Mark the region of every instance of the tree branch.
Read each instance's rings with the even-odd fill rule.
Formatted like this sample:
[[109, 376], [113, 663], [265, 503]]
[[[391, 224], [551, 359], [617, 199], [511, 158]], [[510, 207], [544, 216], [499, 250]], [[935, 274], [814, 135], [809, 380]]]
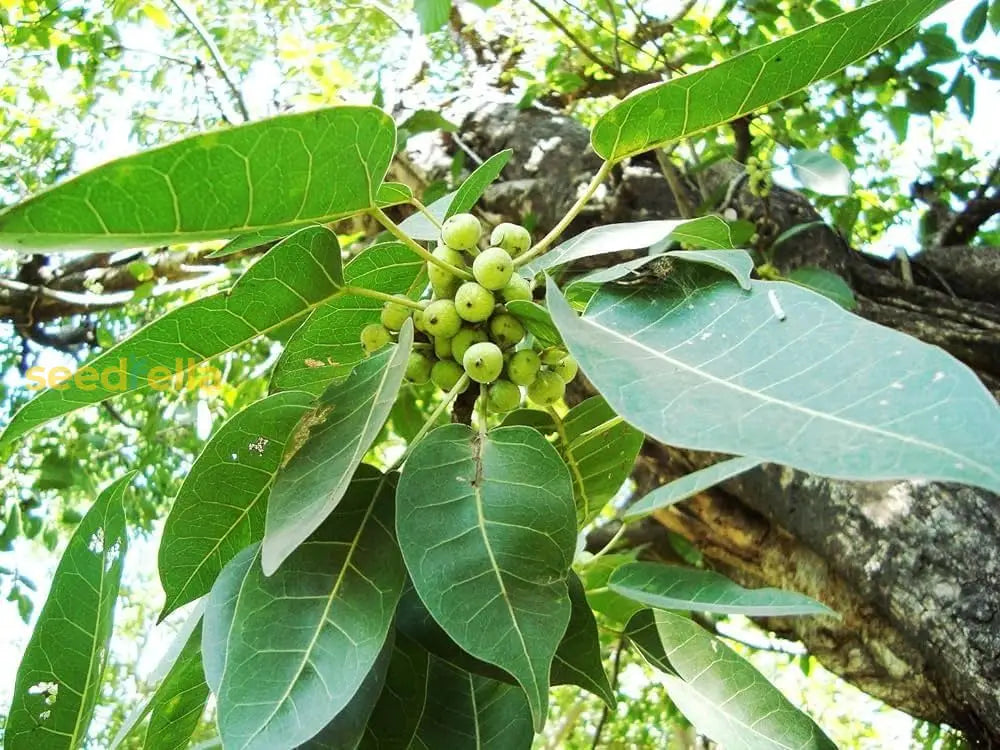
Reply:
[[560, 20], [537, 0], [529, 0], [529, 3], [534, 7], [552, 23], [581, 53], [608, 73], [615, 73], [614, 65], [604, 60], [598, 56]]

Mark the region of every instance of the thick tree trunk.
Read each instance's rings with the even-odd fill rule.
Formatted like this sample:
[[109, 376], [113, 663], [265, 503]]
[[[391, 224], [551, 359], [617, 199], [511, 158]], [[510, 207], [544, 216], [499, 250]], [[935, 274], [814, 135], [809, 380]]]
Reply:
[[[839, 612], [842, 618], [775, 619], [761, 624], [781, 634], [799, 639], [830, 669], [869, 693], [914, 715], [961, 728], [974, 744], [1000, 744], [1000, 498], [975, 488], [922, 482], [850, 483], [819, 478], [778, 466], [764, 466], [637, 525], [625, 538], [648, 543], [671, 529], [696, 543], [710, 564], [744, 584], [781, 586], [813, 595]], [[859, 314], [941, 346], [974, 368], [995, 393], [1000, 385], [1000, 249], [949, 248], [928, 251], [907, 265], [875, 260], [847, 247], [834, 231], [821, 226], [796, 235], [776, 248], [774, 263], [781, 269], [817, 264], [842, 274], [856, 291]], [[461, 144], [485, 157], [505, 147], [515, 150], [502, 182], [490, 188], [481, 206], [496, 219], [535, 217], [542, 232], [561, 216], [598, 166], [585, 129], [566, 117], [541, 111], [493, 105], [452, 116], [465, 117]], [[678, 217], [677, 203], [654, 159], [640, 158], [617, 170], [591, 209], [576, 220], [567, 235], [601, 222]], [[792, 226], [820, 218], [801, 195], [777, 188], [766, 203], [752, 196], [732, 169], [715, 168], [690, 186], [695, 205], [707, 194], [728, 194], [728, 205], [757, 224], [762, 243]], [[642, 491], [718, 460], [719, 456], [678, 450], [648, 441], [634, 475]], [[432, 151], [414, 155], [412, 173], [430, 175], [447, 164], [447, 154]]]

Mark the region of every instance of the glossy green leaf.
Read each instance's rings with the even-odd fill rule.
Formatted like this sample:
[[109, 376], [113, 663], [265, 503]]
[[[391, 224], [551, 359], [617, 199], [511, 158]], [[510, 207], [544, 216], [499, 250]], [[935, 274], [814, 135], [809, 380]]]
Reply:
[[550, 278], [547, 293], [548, 309], [585, 374], [621, 416], [650, 436], [672, 445], [755, 457], [831, 477], [867, 480], [917, 477], [964, 482], [1000, 491], [1000, 467], [996, 460], [1000, 439], [1000, 406], [971, 370], [938, 348], [854, 316], [826, 298], [790, 283], [754, 281], [748, 293], [719, 271], [691, 264], [680, 267], [660, 285], [622, 288], [609, 284], [597, 293], [583, 318], [577, 317]]
[[439, 30], [447, 23], [451, 7], [451, 0], [414, 0], [414, 8], [420, 22], [421, 31], [426, 34]]
[[789, 272], [786, 279], [791, 282], [811, 290], [832, 300], [847, 310], [853, 310], [856, 306], [856, 300], [852, 290], [843, 278], [839, 275], [821, 268], [813, 267], [800, 267]]
[[562, 243], [525, 266], [524, 273], [533, 275], [547, 269], [589, 257], [617, 252], [647, 248], [664, 241], [683, 242], [697, 248], [726, 249], [734, 247], [730, 226], [720, 217], [710, 215], [693, 219], [653, 220], [602, 225], [583, 232]]
[[396, 146], [394, 124], [384, 112], [372, 107], [344, 106], [284, 116], [196, 136], [104, 165], [0, 213], [0, 246], [25, 250], [83, 249], [104, 251], [217, 239], [267, 230], [292, 230], [311, 224], [324, 223], [371, 208]]
[[359, 747], [363, 750], [409, 750], [424, 712], [428, 689], [427, 683], [430, 655], [427, 650], [401, 632], [397, 631], [383, 689], [374, 707]]
[[366, 750], [529, 750], [533, 739], [531, 714], [523, 693], [516, 687], [462, 671], [431, 655], [403, 634], [398, 636], [385, 688], [373, 713], [361, 747]]
[[399, 334], [398, 344], [388, 347], [357, 366], [347, 380], [330, 386], [319, 398], [315, 411], [304, 417], [293, 439], [299, 446], [275, 478], [268, 503], [261, 557], [264, 573], [269, 575], [321, 524], [337, 506], [351, 482], [355, 471], [385, 422], [401, 385], [413, 339], [412, 321], [407, 320]]
[[318, 734], [300, 746], [301, 750], [353, 750], [359, 746], [365, 734], [368, 723], [374, 708], [385, 686], [387, 673], [394, 650], [394, 633], [391, 629], [385, 643], [374, 664], [349, 702]]
[[530, 427], [543, 434], [553, 434], [556, 430], [556, 426], [551, 416], [548, 412], [533, 408], [521, 408], [513, 411], [504, 416], [500, 426], [515, 426], [520, 425]]
[[[495, 181], [513, 153], [509, 148], [490, 157], [471, 174], [456, 191], [446, 194], [427, 207], [428, 211], [440, 223], [452, 215], [469, 211], [474, 207], [491, 183]], [[439, 241], [441, 229], [419, 211], [401, 222], [400, 227], [413, 239], [424, 241]]]
[[389, 206], [403, 204], [410, 202], [413, 198], [412, 190], [405, 184], [393, 182], [387, 182], [379, 186], [376, 197], [376, 201], [377, 205], [384, 208]]
[[217, 258], [231, 255], [283, 239], [291, 234], [293, 230], [281, 227], [274, 229], [267, 229], [241, 234], [207, 256], [209, 258]]
[[592, 144], [596, 152], [606, 160], [614, 162], [733, 120], [781, 99], [864, 58], [902, 34], [932, 12], [946, 4], [946, 0], [879, 0], [784, 38], [749, 51], [707, 68], [635, 92], [602, 116], [592, 129]]
[[528, 331], [534, 337], [541, 343], [547, 346], [562, 345], [562, 339], [547, 310], [541, 305], [535, 302], [527, 300], [513, 300], [506, 305], [508, 311], [517, 317]]
[[406, 462], [397, 493], [397, 536], [414, 586], [432, 616], [465, 652], [500, 667], [515, 677], [526, 692], [537, 731], [543, 726], [547, 707], [551, 663], [569, 621], [571, 608], [566, 581], [574, 553], [576, 532], [571, 479], [563, 460], [539, 433], [527, 427], [502, 427], [481, 436], [462, 424], [454, 424], [434, 429], [418, 444]]
[[146, 682], [157, 687], [135, 706], [119, 727], [110, 744], [111, 750], [116, 750], [136, 729], [148, 716], [167, 677], [184, 655], [186, 662], [192, 654], [187, 648], [194, 632], [198, 630], [198, 666], [199, 674], [203, 674], [200, 653], [200, 638], [202, 618], [204, 610], [204, 598], [191, 608], [184, 623], [176, 633], [163, 656], [148, 676]]
[[691, 620], [663, 611], [653, 613], [656, 631], [674, 674], [667, 673], [663, 678], [669, 696], [700, 733], [724, 746], [754, 750], [833, 750], [836, 746], [808, 716], [797, 709], [750, 664]]
[[800, 150], [793, 153], [789, 161], [792, 173], [801, 185], [810, 190], [824, 195], [841, 196], [851, 194], [851, 176], [847, 167], [835, 158], [824, 152], [809, 150]]
[[267, 496], [293, 430], [314, 400], [311, 394], [291, 391], [270, 396], [247, 407], [228, 420], [212, 437], [187, 474], [165, 523], [158, 553], [159, 576], [166, 598], [160, 620], [181, 606], [206, 594], [225, 564], [240, 551], [263, 537]]
[[17, 412], [3, 434], [2, 441], [8, 443], [44, 423], [81, 408], [127, 392], [148, 389], [167, 390], [177, 386], [192, 387], [203, 374], [197, 365], [301, 317], [337, 293], [343, 284], [339, 244], [334, 233], [322, 227], [310, 227], [291, 236], [262, 256], [230, 289], [186, 305], [164, 315], [86, 364], [87, 381], [72, 378], [56, 387], [44, 391]]
[[729, 614], [740, 614], [752, 617], [834, 614], [830, 609], [807, 596], [774, 588], [746, 589], [715, 572], [653, 562], [633, 562], [617, 568], [608, 580], [611, 590], [653, 608], [683, 610]]
[[[361, 329], [369, 323], [378, 322], [383, 303], [371, 297], [342, 293], [316, 308], [288, 340], [274, 368], [270, 385], [270, 391], [303, 390], [318, 395], [333, 381], [347, 376], [356, 365], [365, 359], [359, 338]], [[370, 246], [345, 265], [344, 272], [345, 285], [370, 289], [390, 294], [405, 294], [412, 297], [418, 296], [426, 284], [424, 271], [425, 263], [402, 243], [388, 242]]]
[[224, 743], [249, 750], [292, 748], [312, 738], [340, 713], [359, 689], [383, 648], [406, 576], [392, 532], [394, 478], [381, 475], [376, 469], [362, 464], [337, 509], [270, 577], [263, 574], [259, 544], [246, 549], [228, 563], [211, 591], [206, 608], [203, 643], [206, 677], [218, 700], [218, 724]]
[[962, 37], [963, 41], [969, 44], [975, 43], [982, 34], [985, 29], [989, 8], [989, 4], [988, 0], [981, 0], [973, 9], [967, 17], [962, 28]]
[[476, 204], [489, 186], [497, 179], [513, 153], [512, 149], [505, 149], [490, 157], [476, 168], [457, 190], [445, 213], [445, 219], [456, 214], [470, 211]]
[[93, 713], [104, 671], [127, 543], [123, 495], [135, 474], [130, 473], [107, 486], [75, 530], [56, 570], [49, 593], [18, 667], [11, 704], [4, 731], [4, 747], [10, 750], [75, 750], [83, 745]]
[[[609, 684], [601, 662], [600, 646], [597, 636], [596, 623], [580, 582], [575, 574], [571, 573], [567, 582], [572, 606], [570, 620], [553, 660], [550, 675], [552, 685], [577, 685], [606, 700], [613, 700]], [[516, 680], [501, 668], [472, 656], [456, 643], [433, 618], [413, 588], [409, 586], [401, 598], [396, 617], [397, 629], [430, 653], [457, 669], [499, 681], [514, 684]]]
[[204, 677], [201, 650], [202, 626], [200, 617], [198, 623], [190, 635], [177, 659], [156, 691], [150, 705], [151, 711], [142, 750], [183, 750], [187, 747], [205, 709], [209, 695], [209, 689]]
[[572, 408], [563, 419], [563, 432], [560, 436], [559, 449], [569, 468], [573, 480], [577, 514], [577, 527], [581, 529], [592, 521], [621, 488], [631, 472], [644, 438], [641, 432], [623, 421], [600, 396], [588, 399]]
[[570, 620], [553, 662], [552, 681], [553, 685], [570, 684], [579, 686], [599, 697], [612, 709], [616, 704], [615, 696], [603, 666], [596, 620], [587, 599], [582, 583], [575, 573], [571, 573], [567, 583], [572, 606]]
[[592, 609], [615, 623], [623, 625], [638, 611], [643, 608], [641, 604], [620, 595], [609, 588], [608, 583], [611, 574], [619, 567], [636, 559], [637, 552], [633, 551], [605, 554], [598, 558], [588, 560], [578, 567], [578, 573], [584, 586], [588, 602]]
[[760, 465], [760, 460], [749, 457], [736, 457], [712, 465], [700, 470], [692, 472], [653, 490], [625, 509], [622, 517], [626, 520], [635, 520], [659, 510], [683, 501], [709, 488]]
[[730, 273], [744, 289], [750, 290], [751, 274], [754, 269], [753, 260], [746, 250], [724, 250], [669, 251], [623, 262], [610, 267], [596, 270], [574, 281], [573, 284], [601, 284], [617, 280], [630, 274], [638, 272], [647, 265], [654, 262], [661, 264], [657, 271], [658, 276], [666, 275], [673, 267], [671, 257], [686, 262], [702, 263]]

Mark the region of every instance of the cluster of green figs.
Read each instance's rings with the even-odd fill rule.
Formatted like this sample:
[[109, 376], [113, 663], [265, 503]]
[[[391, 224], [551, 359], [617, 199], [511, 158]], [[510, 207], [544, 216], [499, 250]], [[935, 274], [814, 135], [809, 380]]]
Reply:
[[[562, 398], [566, 384], [577, 375], [578, 365], [564, 348], [523, 345], [527, 335], [524, 322], [506, 308], [505, 303], [532, 299], [531, 282], [517, 273], [515, 259], [531, 247], [531, 235], [525, 227], [510, 223], [498, 224], [489, 236], [489, 248], [479, 250], [483, 227], [474, 215], [466, 213], [450, 216], [442, 225], [441, 241], [432, 254], [438, 263], [428, 261], [427, 269], [432, 299], [420, 303], [387, 301], [381, 311], [380, 322], [368, 325], [361, 331], [361, 345], [370, 355], [388, 344], [411, 315], [417, 336], [406, 369], [406, 378], [417, 385], [432, 382], [447, 393], [458, 387], [464, 376], [487, 387], [488, 406], [492, 411], [507, 412], [521, 405], [523, 386], [531, 403], [547, 407]], [[472, 280], [465, 280], [471, 267]]]

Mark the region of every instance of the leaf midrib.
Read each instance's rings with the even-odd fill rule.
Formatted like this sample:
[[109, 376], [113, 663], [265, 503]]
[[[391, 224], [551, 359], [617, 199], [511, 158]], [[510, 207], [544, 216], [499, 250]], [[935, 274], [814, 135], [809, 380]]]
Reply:
[[942, 446], [894, 432], [858, 422], [854, 422], [837, 416], [769, 396], [760, 392], [732, 383], [679, 360], [668, 356], [665, 352], [652, 348], [616, 330], [602, 325], [589, 317], [579, 318], [589, 325], [613, 336], [624, 343], [640, 349], [669, 364], [673, 365], [728, 389], [761, 401], [797, 411], [807, 416], [843, 425], [938, 452], [950, 456], [963, 462], [969, 462], [987, 474], [1000, 479], [999, 473], [973, 459]]
[[299, 666], [280, 699], [275, 702], [275, 706], [271, 713], [266, 717], [255, 732], [242, 746], [241, 750], [246, 750], [254, 740], [267, 726], [287, 700], [302, 674], [311, 654], [328, 619], [330, 610], [342, 584], [348, 570], [352, 568], [351, 561], [357, 549], [360, 538], [366, 529], [382, 491], [386, 478], [384, 474], [378, 481], [369, 504], [355, 534], [351, 541], [339, 573], [325, 605], [317, 627], [308, 645], [303, 651], [303, 657]]

